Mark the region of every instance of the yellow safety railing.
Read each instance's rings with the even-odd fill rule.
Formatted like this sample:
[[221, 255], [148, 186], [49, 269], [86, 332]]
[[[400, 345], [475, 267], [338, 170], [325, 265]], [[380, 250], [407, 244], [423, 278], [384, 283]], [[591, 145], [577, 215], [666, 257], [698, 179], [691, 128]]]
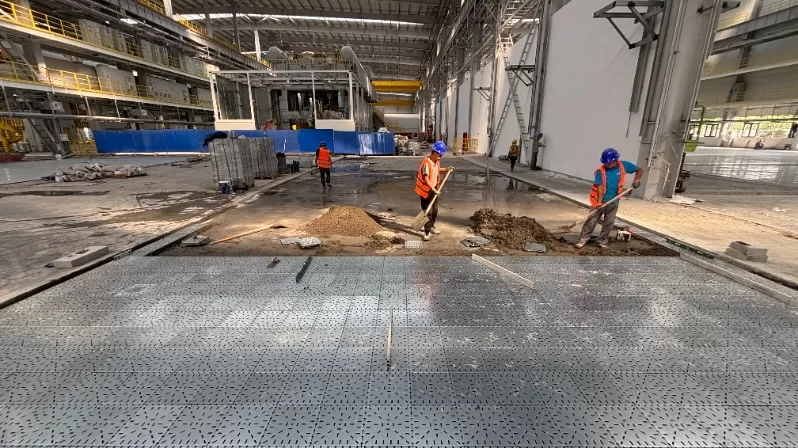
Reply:
[[473, 152], [477, 150], [478, 146], [478, 138], [464, 138], [460, 137], [454, 139], [454, 150], [457, 152]]
[[204, 106], [207, 102], [191, 95], [182, 95], [174, 98], [172, 91], [162, 90], [151, 87], [118, 82], [109, 78], [102, 78], [85, 74], [53, 69], [44, 69], [34, 66], [12, 62], [0, 62], [0, 78], [13, 81], [49, 86], [82, 91], [115, 95], [125, 97], [140, 99], [156, 100], [177, 105], [183, 104], [187, 105], [198, 104]]
[[165, 64], [155, 60], [145, 58], [143, 50], [136, 42], [134, 37], [120, 33], [116, 35], [101, 34], [87, 30], [82, 30], [79, 25], [15, 4], [8, 0], [0, 0], [0, 20], [14, 23], [22, 26], [65, 38], [79, 41], [86, 44], [143, 60], [153, 64], [175, 69], [198, 76], [205, 76], [205, 73], [195, 73], [189, 72], [182, 68], [181, 60], [170, 56]]
[[80, 140], [78, 141], [71, 141], [67, 142], [68, 149], [73, 156], [82, 157], [97, 155], [98, 153], [95, 140]]
[[164, 15], [165, 15], [165, 8], [163, 4], [163, 3], [156, 2], [151, 0], [137, 0], [135, 1], [139, 3]]

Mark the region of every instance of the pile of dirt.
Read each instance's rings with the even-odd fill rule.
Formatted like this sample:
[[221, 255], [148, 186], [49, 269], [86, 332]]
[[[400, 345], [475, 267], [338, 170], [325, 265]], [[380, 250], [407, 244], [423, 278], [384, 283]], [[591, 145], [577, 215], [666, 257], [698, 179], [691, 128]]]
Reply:
[[644, 239], [636, 238], [628, 243], [610, 241], [608, 248], [604, 249], [592, 244], [580, 249], [576, 249], [573, 244], [568, 243], [565, 239], [556, 237], [533, 219], [525, 216], [517, 217], [483, 208], [479, 210], [470, 217], [474, 232], [488, 239], [498, 247], [504, 249], [523, 250], [525, 243], [530, 242], [545, 244], [548, 255], [603, 256], [679, 256], [678, 252], [658, 245]]
[[370, 236], [382, 230], [382, 227], [366, 212], [360, 208], [349, 206], [333, 206], [325, 214], [316, 219], [306, 226], [305, 231], [310, 234], [318, 236], [330, 236], [334, 235], [349, 236]]
[[526, 242], [533, 242], [546, 245], [548, 250], [558, 250], [563, 243], [556, 240], [554, 236], [532, 218], [524, 216], [516, 217], [509, 214], [502, 214], [492, 209], [484, 208], [474, 213], [470, 218], [472, 222], [472, 227], [475, 233], [489, 239], [497, 246], [510, 249], [523, 250]]

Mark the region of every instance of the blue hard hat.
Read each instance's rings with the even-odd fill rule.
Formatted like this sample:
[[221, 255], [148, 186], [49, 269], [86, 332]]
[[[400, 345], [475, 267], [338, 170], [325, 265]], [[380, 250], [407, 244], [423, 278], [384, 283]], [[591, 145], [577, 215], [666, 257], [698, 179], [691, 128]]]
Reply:
[[321, 141], [319, 144], [319, 146], [326, 146], [326, 142], [325, 141]]
[[433, 144], [432, 150], [436, 152], [442, 156], [445, 154], [447, 148], [445, 143], [441, 141], [438, 141]]
[[607, 148], [602, 152], [600, 160], [602, 164], [608, 164], [612, 162], [616, 161], [620, 159], [620, 154], [616, 149], [612, 148]]

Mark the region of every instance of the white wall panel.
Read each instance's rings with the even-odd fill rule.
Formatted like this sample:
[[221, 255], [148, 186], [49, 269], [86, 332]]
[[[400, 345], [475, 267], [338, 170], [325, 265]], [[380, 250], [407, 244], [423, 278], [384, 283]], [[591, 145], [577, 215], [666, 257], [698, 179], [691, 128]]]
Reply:
[[[593, 13], [607, 4], [607, 0], [581, 0], [569, 3], [553, 16], [548, 62], [548, 71], [545, 81], [541, 130], [546, 136], [546, 145], [538, 162], [545, 169], [590, 180], [598, 165], [601, 151], [609, 146], [617, 148], [624, 159], [637, 162], [640, 142], [639, 134], [641, 113], [630, 114], [629, 106], [639, 49], [630, 50], [607, 20], [593, 18]], [[618, 20], [617, 24], [630, 40], [640, 36], [642, 27], [631, 20]], [[639, 110], [643, 109], [643, 98]]]

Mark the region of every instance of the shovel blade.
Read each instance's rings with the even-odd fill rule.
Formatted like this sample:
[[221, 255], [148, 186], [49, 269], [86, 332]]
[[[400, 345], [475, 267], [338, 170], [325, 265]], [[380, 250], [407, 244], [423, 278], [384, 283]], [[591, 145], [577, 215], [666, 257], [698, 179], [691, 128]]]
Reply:
[[425, 213], [425, 211], [421, 211], [416, 215], [411, 224], [412, 229], [416, 230], [420, 230], [429, 220]]

